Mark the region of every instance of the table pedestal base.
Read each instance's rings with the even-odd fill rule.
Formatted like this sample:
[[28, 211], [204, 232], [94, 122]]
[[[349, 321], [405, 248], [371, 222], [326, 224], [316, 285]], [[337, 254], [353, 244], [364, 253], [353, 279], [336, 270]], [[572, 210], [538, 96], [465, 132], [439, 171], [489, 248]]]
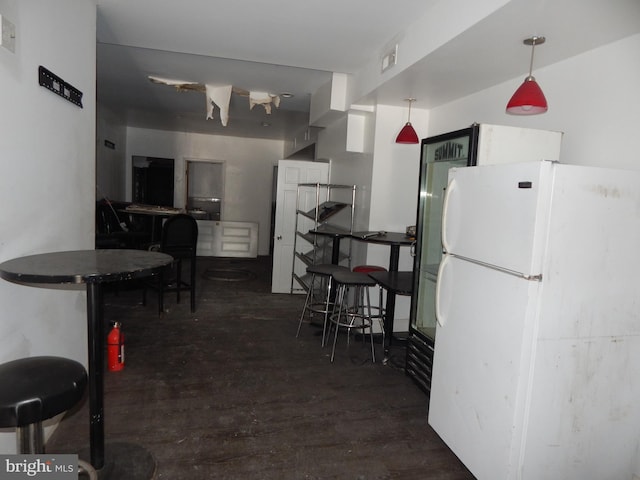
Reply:
[[[99, 480], [149, 480], [153, 478], [156, 470], [156, 462], [153, 456], [147, 450], [140, 446], [135, 444], [122, 442], [105, 443], [105, 461], [103, 467], [97, 471]], [[79, 452], [79, 458], [90, 463], [90, 450], [87, 448]]]

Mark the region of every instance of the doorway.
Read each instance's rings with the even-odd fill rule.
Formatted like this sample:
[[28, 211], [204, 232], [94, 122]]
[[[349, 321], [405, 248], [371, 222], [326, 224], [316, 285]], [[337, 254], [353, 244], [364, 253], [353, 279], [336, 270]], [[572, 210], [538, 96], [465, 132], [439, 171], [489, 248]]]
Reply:
[[295, 241], [298, 201], [298, 183], [327, 183], [329, 176], [329, 163], [294, 160], [279, 160], [278, 165], [276, 187], [276, 206], [273, 237], [274, 237], [272, 279], [272, 293], [292, 293], [293, 289], [292, 273], [294, 261], [294, 245]]
[[222, 219], [222, 205], [224, 194], [224, 163], [215, 161], [200, 161], [186, 160], [187, 196], [187, 208], [192, 215], [195, 214], [197, 218], [219, 221]]
[[138, 203], [151, 205], [173, 207], [174, 205], [174, 159], [139, 156], [132, 156], [133, 174], [133, 180], [132, 184], [133, 188], [132, 197], [134, 203]]

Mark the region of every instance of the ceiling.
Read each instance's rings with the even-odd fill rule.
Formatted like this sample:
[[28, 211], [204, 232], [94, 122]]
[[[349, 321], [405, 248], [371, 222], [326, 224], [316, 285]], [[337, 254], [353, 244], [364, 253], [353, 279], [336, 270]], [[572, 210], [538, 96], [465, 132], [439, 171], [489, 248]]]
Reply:
[[[237, 0], [230, 2], [203, 0], [181, 0], [177, 2], [150, 0], [98, 0], [97, 43], [97, 94], [99, 103], [126, 115], [127, 125], [142, 127], [248, 137], [282, 139], [289, 138], [307, 124], [311, 94], [330, 80], [332, 72], [356, 74], [372, 63], [378, 62], [385, 45], [411, 27], [411, 23], [451, 0], [324, 0], [320, 2], [306, 2], [298, 0], [269, 0], [268, 7], [260, 0]], [[418, 99], [415, 108], [430, 108], [528, 73], [530, 50], [521, 43], [526, 36], [545, 35], [548, 41], [536, 49], [534, 70], [630, 35], [640, 32], [640, 0], [505, 0], [505, 5], [458, 35], [453, 35], [439, 47], [370, 92], [365, 92], [359, 103], [403, 105], [403, 99], [410, 96]], [[250, 110], [247, 96], [232, 95], [227, 127], [222, 126], [217, 108], [213, 120], [206, 120], [206, 102], [204, 93], [178, 91], [172, 87], [149, 82], [149, 75], [204, 84], [229, 85], [249, 91], [262, 91], [275, 94], [290, 93], [269, 116], [260, 104]]]

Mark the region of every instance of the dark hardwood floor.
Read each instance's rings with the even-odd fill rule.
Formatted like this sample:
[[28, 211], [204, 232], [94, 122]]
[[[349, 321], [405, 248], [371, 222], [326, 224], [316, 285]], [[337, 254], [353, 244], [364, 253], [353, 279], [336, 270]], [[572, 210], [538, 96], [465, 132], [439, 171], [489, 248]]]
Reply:
[[[330, 348], [321, 348], [320, 328], [305, 323], [298, 339], [294, 338], [304, 299], [302, 295], [274, 295], [270, 293], [270, 259], [240, 260], [200, 258], [196, 314], [189, 313], [188, 293], [178, 305], [172, 293], [165, 298], [166, 313], [158, 317], [154, 295], [150, 295], [147, 307], [141, 305], [141, 290], [123, 286], [105, 294], [105, 321], [121, 321], [126, 338], [126, 365], [123, 371], [105, 373], [105, 414], [107, 449], [111, 442], [139, 445], [151, 453], [156, 462], [155, 479], [429, 479], [452, 480], [474, 479], [427, 423], [427, 396], [403, 373], [404, 349], [396, 346], [389, 366], [370, 363], [367, 346], [353, 341], [347, 349], [345, 338], [340, 338], [335, 363], [329, 363]], [[74, 453], [87, 450], [89, 433], [88, 402], [68, 414], [46, 445], [49, 453]], [[382, 357], [382, 347], [377, 344], [377, 355]], [[118, 480], [128, 480], [125, 472]]]

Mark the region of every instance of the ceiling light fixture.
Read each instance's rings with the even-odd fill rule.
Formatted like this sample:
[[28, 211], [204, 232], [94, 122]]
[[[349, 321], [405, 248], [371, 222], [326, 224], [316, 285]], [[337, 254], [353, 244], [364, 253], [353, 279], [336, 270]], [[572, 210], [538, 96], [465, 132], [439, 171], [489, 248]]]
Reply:
[[506, 113], [516, 115], [532, 115], [545, 113], [548, 109], [547, 101], [541, 89], [532, 74], [532, 70], [535, 46], [545, 43], [545, 37], [534, 36], [524, 40], [523, 43], [532, 47], [529, 74], [521, 85], [512, 96], [506, 107]]
[[396, 138], [395, 142], [403, 144], [415, 144], [419, 143], [419, 139], [410, 121], [411, 103], [417, 100], [414, 98], [408, 98], [404, 100], [409, 102], [409, 106], [408, 121], [401, 130]]

